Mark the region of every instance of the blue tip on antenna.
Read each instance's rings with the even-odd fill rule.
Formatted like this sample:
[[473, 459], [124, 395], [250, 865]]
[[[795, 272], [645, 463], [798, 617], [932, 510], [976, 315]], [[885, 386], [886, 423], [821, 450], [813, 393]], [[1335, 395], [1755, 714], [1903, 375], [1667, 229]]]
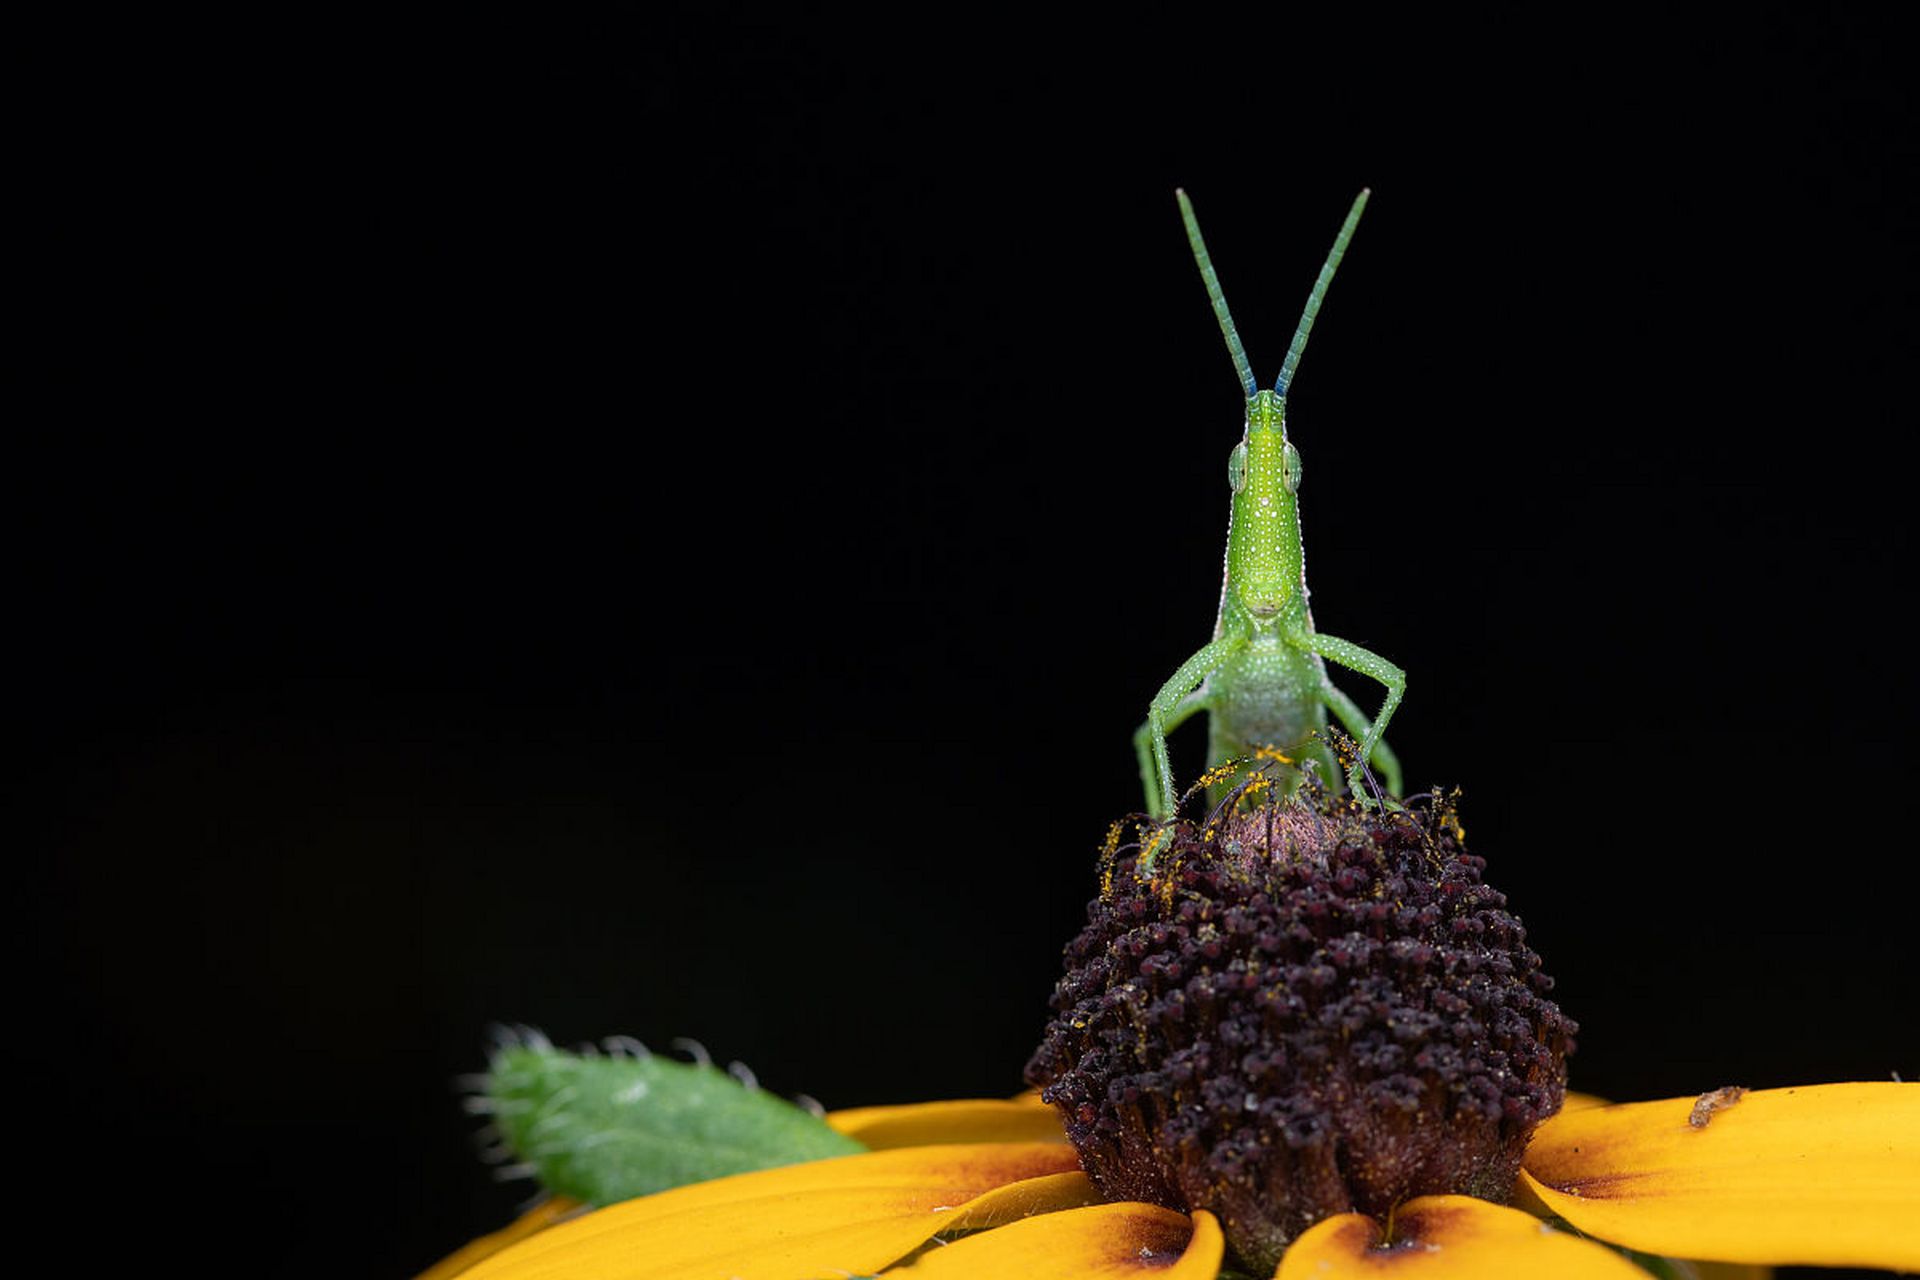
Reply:
[[[1370, 195], [1369, 188], [1362, 190], [1354, 201], [1312, 289], [1275, 386], [1275, 391], [1282, 399], [1286, 396], [1318, 311], [1330, 282], [1342, 258]], [[1190, 231], [1197, 241], [1197, 232], [1189, 222]], [[1214, 289], [1209, 272], [1209, 291]]]

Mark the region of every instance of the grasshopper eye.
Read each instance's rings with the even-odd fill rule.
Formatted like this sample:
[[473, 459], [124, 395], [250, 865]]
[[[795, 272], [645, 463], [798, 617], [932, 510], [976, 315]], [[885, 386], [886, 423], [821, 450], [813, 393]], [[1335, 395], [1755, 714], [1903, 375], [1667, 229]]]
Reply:
[[1286, 481], [1289, 491], [1297, 493], [1300, 487], [1302, 472], [1302, 460], [1294, 446], [1289, 443], [1284, 448], [1284, 464]]
[[1244, 488], [1247, 476], [1247, 445], [1243, 442], [1235, 447], [1229, 457], [1228, 476], [1232, 491], [1237, 494]]

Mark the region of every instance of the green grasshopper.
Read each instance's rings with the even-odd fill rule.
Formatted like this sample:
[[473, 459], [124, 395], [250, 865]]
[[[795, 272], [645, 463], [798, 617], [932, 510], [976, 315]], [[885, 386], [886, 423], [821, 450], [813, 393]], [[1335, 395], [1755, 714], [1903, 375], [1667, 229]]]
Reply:
[[[1401, 767], [1381, 735], [1404, 693], [1405, 672], [1359, 645], [1316, 631], [1309, 608], [1297, 502], [1302, 462], [1285, 429], [1286, 395], [1321, 302], [1369, 197], [1365, 189], [1357, 197], [1316, 280], [1272, 392], [1258, 389], [1185, 192], [1176, 192], [1191, 247], [1247, 398], [1243, 437], [1228, 459], [1232, 496], [1224, 582], [1212, 640], [1184, 663], [1156, 694], [1134, 740], [1150, 815], [1170, 819], [1177, 807], [1166, 734], [1203, 709], [1210, 714], [1210, 767], [1217, 770], [1252, 757], [1278, 758], [1289, 765], [1313, 758], [1330, 778], [1339, 776], [1325, 741], [1328, 707], [1361, 743], [1347, 771], [1347, 785], [1359, 804], [1370, 803], [1361, 784], [1370, 760], [1385, 774], [1390, 794], [1401, 793]], [[1379, 714], [1370, 723], [1356, 702], [1330, 682], [1326, 659], [1371, 677], [1388, 691]], [[1290, 790], [1299, 776], [1287, 769], [1283, 786]]]

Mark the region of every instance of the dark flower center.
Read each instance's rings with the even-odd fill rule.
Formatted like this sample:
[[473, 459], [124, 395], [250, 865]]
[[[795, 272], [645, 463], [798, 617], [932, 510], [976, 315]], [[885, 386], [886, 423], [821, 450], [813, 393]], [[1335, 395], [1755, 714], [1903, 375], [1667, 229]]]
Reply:
[[1402, 813], [1370, 813], [1309, 787], [1285, 803], [1233, 813], [1204, 828], [1180, 822], [1142, 875], [1138, 855], [1119, 854], [1079, 936], [1069, 945], [1047, 1032], [1026, 1073], [1062, 1113], [1085, 1170], [1105, 1196], [1215, 1212], [1241, 1262], [1266, 1275], [1290, 1240], [1321, 1218], [1353, 1209], [1382, 1218], [1405, 1198], [1455, 1192], [1506, 1201], [1532, 1130], [1560, 1106], [1575, 1025], [1546, 996], [1552, 985], [1501, 894], [1481, 881], [1485, 861], [1465, 852], [1449, 806], [1430, 801]]

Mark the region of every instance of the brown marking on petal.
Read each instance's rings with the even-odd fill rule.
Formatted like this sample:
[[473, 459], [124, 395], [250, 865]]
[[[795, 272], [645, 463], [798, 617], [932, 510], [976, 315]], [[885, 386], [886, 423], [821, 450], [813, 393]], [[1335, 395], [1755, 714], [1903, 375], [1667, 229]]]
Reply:
[[1357, 1257], [1366, 1256], [1370, 1251], [1383, 1246], [1378, 1228], [1372, 1220], [1359, 1215], [1354, 1215], [1342, 1219], [1329, 1236], [1327, 1253], [1342, 1252]]
[[1688, 1117], [1688, 1124], [1695, 1129], [1705, 1128], [1716, 1113], [1734, 1105], [1749, 1091], [1744, 1086], [1728, 1086], [1702, 1093], [1695, 1101]]
[[1128, 1251], [1142, 1270], [1161, 1270], [1173, 1267], [1181, 1260], [1193, 1235], [1190, 1223], [1183, 1218], [1168, 1220], [1157, 1216], [1150, 1219], [1137, 1219], [1130, 1223]]
[[1551, 1189], [1570, 1196], [1602, 1200], [1631, 1198], [1635, 1193], [1635, 1186], [1643, 1180], [1642, 1175], [1630, 1173], [1596, 1175], [1561, 1181], [1550, 1181], [1541, 1177], [1540, 1182]]
[[1626, 1194], [1625, 1184], [1633, 1182], [1638, 1175], [1631, 1173], [1590, 1173], [1570, 1175], [1562, 1171], [1557, 1156], [1578, 1168], [1620, 1168], [1624, 1163], [1618, 1152], [1630, 1148], [1635, 1136], [1631, 1133], [1603, 1133], [1587, 1135], [1581, 1143], [1556, 1150], [1550, 1145], [1537, 1145], [1528, 1152], [1526, 1169], [1544, 1185], [1568, 1195], [1610, 1198]]
[[916, 1164], [922, 1186], [903, 1199], [928, 1211], [953, 1210], [968, 1201], [1021, 1182], [1079, 1170], [1071, 1148], [1062, 1144], [966, 1144], [948, 1147], [900, 1148], [871, 1155], [904, 1156], [913, 1151], [922, 1153]]
[[1362, 1214], [1344, 1216], [1321, 1242], [1317, 1256], [1350, 1259], [1357, 1264], [1388, 1273], [1400, 1266], [1405, 1259], [1429, 1253], [1431, 1246], [1413, 1237], [1402, 1238], [1397, 1229], [1393, 1241], [1384, 1239], [1378, 1223]]
[[[1632, 1134], [1606, 1135], [1589, 1135], [1582, 1143], [1567, 1146], [1563, 1152], [1537, 1148], [1529, 1154], [1528, 1172], [1547, 1188], [1571, 1196], [1604, 1200], [1630, 1197], [1642, 1175], [1636, 1172], [1596, 1173], [1568, 1176], [1555, 1167], [1554, 1155], [1559, 1154], [1581, 1167], [1620, 1167], [1622, 1162], [1615, 1152], [1629, 1144]], [[1573, 1162], [1572, 1157], [1585, 1157]]]
[[1003, 1166], [1011, 1176], [1009, 1180], [1015, 1181], [1062, 1172], [1078, 1171], [1079, 1165], [1077, 1159], [1069, 1159], [1062, 1153], [1036, 1148], [1029, 1154], [1008, 1162]]
[[976, 1184], [987, 1190], [1014, 1182], [1078, 1169], [1078, 1160], [1058, 1149], [1058, 1144], [998, 1144], [998, 1150], [983, 1143], [983, 1147], [963, 1146], [952, 1148], [959, 1153], [950, 1160], [929, 1159], [925, 1165], [927, 1181], [933, 1185], [951, 1182], [954, 1186], [970, 1188]]
[[1397, 1265], [1404, 1260], [1432, 1253], [1442, 1248], [1440, 1241], [1457, 1224], [1471, 1225], [1464, 1211], [1448, 1205], [1428, 1205], [1420, 1207], [1402, 1207], [1394, 1212], [1389, 1229], [1391, 1238], [1374, 1245], [1361, 1256], [1376, 1264]]
[[1323, 1245], [1325, 1254], [1347, 1256], [1362, 1264], [1389, 1273], [1412, 1259], [1422, 1258], [1442, 1248], [1440, 1238], [1466, 1217], [1462, 1210], [1448, 1206], [1427, 1206], [1420, 1208], [1402, 1208], [1393, 1215], [1390, 1238], [1386, 1238], [1372, 1219], [1356, 1215], [1341, 1221]]

